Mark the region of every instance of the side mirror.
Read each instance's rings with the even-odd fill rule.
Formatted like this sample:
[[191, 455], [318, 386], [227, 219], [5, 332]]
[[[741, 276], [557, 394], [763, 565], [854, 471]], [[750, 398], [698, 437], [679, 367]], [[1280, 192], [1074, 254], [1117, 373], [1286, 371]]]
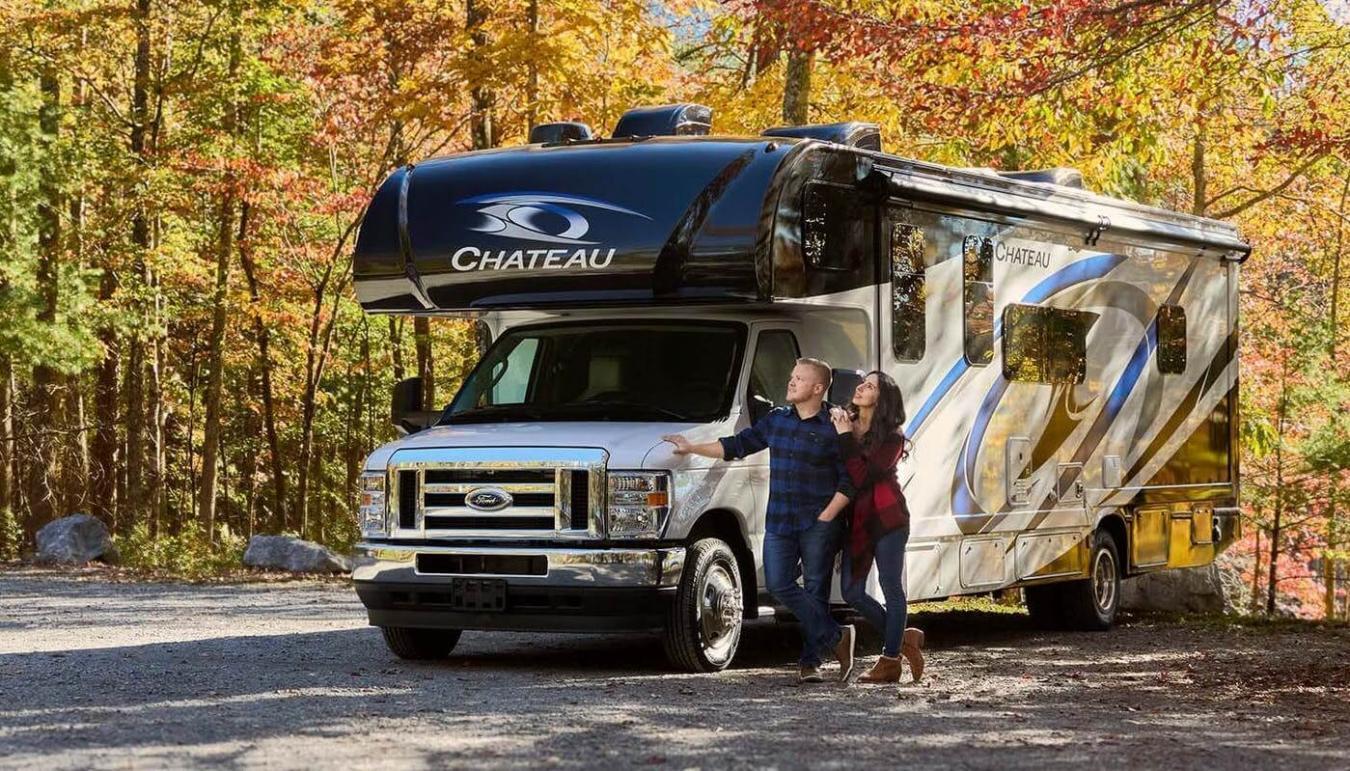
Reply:
[[846, 369], [832, 369], [833, 380], [826, 399], [829, 403], [836, 406], [844, 406], [850, 404], [855, 390], [865, 377], [864, 373], [858, 370]]
[[770, 412], [775, 407], [774, 403], [763, 396], [756, 394], [752, 394], [748, 402], [751, 424], [756, 423]]
[[395, 384], [392, 395], [390, 419], [393, 425], [403, 434], [414, 433], [435, 423], [439, 413], [423, 411], [423, 391], [422, 380], [419, 376], [402, 380]]

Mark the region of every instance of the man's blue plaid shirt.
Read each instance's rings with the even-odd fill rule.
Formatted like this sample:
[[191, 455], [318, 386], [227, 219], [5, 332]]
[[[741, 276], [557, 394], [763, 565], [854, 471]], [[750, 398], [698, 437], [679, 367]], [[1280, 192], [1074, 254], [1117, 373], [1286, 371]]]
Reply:
[[808, 529], [838, 491], [852, 499], [856, 491], [845, 469], [838, 447], [837, 433], [829, 417], [829, 407], [828, 403], [814, 416], [803, 421], [793, 405], [775, 408], [753, 425], [732, 436], [719, 439], [725, 460], [743, 458], [765, 449], [770, 449], [770, 486], [765, 529], [770, 533], [788, 535]]

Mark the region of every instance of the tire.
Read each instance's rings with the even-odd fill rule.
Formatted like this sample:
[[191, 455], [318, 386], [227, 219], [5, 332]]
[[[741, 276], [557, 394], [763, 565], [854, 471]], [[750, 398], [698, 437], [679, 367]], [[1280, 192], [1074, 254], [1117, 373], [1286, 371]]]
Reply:
[[380, 627], [387, 648], [398, 657], [407, 660], [430, 660], [446, 658], [456, 646], [462, 634], [461, 630], [396, 627]]
[[1064, 614], [1061, 603], [1062, 585], [1040, 585], [1024, 587], [1024, 601], [1034, 626], [1041, 629], [1052, 630], [1064, 628]]
[[743, 625], [743, 592], [737, 560], [730, 547], [721, 539], [704, 537], [689, 547], [681, 580], [668, 612], [663, 641], [665, 654], [673, 666], [689, 672], [713, 672], [722, 670], [730, 664], [738, 647]]
[[1120, 551], [1113, 536], [1105, 530], [1098, 530], [1093, 533], [1089, 567], [1089, 579], [1063, 584], [1064, 590], [1061, 598], [1063, 615], [1067, 628], [1086, 631], [1106, 631], [1113, 625], [1120, 598]]
[[1098, 530], [1092, 534], [1089, 579], [1025, 587], [1025, 602], [1034, 625], [1043, 629], [1062, 629], [1088, 631], [1106, 631], [1112, 626], [1119, 605], [1120, 591], [1120, 551], [1113, 536], [1105, 530]]

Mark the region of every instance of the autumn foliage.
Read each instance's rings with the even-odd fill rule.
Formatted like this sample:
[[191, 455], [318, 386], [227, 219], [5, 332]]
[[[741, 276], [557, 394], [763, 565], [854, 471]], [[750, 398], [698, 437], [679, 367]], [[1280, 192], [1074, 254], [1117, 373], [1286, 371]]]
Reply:
[[386, 420], [391, 383], [421, 372], [436, 403], [445, 402], [477, 354], [467, 324], [366, 317], [351, 295], [350, 260], [355, 229], [373, 187], [396, 165], [438, 154], [521, 142], [533, 122], [579, 118], [605, 133], [630, 106], [678, 101], [709, 104], [718, 132], [753, 133], [791, 118], [876, 121], [893, 153], [946, 163], [1004, 168], [1074, 166], [1101, 192], [1237, 222], [1256, 250], [1244, 268], [1242, 293], [1243, 497], [1249, 534], [1230, 557], [1245, 570], [1255, 604], [1319, 614], [1346, 597], [1326, 580], [1349, 563], [1350, 449], [1342, 276], [1350, 229], [1350, 23], [1344, 3], [1309, 0], [968, 0], [745, 0], [645, 3], [627, 0], [0, 0], [0, 533], [0, 557], [19, 552], [43, 522], [73, 510], [91, 511], [152, 553], [156, 538], [195, 538], [216, 549], [254, 532], [294, 531], [339, 545], [352, 539], [355, 479], [364, 453], [393, 436]]

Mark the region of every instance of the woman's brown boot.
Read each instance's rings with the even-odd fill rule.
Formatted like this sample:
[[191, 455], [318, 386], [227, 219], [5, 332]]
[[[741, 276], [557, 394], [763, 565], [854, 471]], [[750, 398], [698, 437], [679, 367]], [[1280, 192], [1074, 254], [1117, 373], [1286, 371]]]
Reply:
[[882, 655], [869, 671], [858, 678], [857, 683], [895, 683], [900, 680], [902, 673], [902, 663], [900, 657], [890, 657]]
[[921, 650], [924, 642], [925, 635], [923, 631], [917, 628], [906, 628], [903, 633], [901, 654], [909, 663], [912, 673], [913, 681], [917, 682], [921, 679], [924, 669], [925, 663], [923, 654]]

